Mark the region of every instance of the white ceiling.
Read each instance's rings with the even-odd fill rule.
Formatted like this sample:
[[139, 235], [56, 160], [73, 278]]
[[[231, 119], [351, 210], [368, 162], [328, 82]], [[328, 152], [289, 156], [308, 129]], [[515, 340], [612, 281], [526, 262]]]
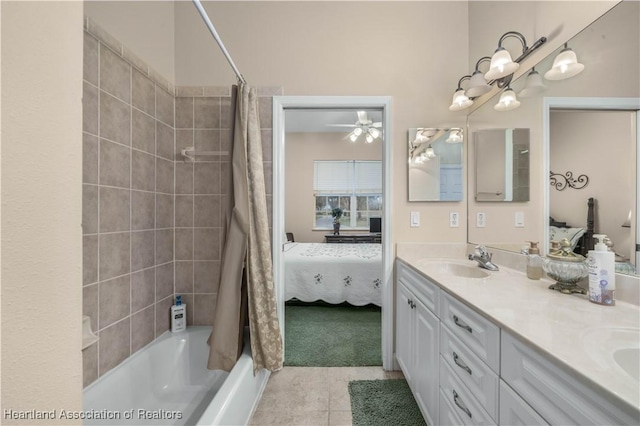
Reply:
[[[285, 132], [290, 133], [297, 132], [308, 133], [327, 132], [348, 133], [353, 129], [350, 127], [340, 127], [328, 126], [332, 124], [347, 124], [352, 125], [356, 123], [358, 119], [357, 114], [358, 109], [345, 110], [329, 109], [287, 109], [285, 112]], [[382, 121], [382, 110], [366, 110], [369, 119], [374, 122], [378, 122]]]

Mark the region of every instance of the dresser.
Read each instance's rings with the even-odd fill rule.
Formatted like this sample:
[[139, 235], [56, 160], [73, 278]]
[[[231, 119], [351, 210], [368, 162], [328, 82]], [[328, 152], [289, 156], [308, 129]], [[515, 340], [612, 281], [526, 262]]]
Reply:
[[326, 234], [325, 239], [327, 243], [347, 243], [351, 244], [366, 243], [381, 243], [382, 238], [381, 234], [363, 233], [358, 234], [341, 234], [337, 235], [331, 234]]

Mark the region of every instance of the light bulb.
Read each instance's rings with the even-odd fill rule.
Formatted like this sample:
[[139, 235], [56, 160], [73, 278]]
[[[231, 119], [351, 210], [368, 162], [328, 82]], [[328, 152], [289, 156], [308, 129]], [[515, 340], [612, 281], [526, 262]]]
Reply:
[[369, 131], [369, 132], [373, 137], [374, 138], [378, 138], [380, 134], [380, 131], [378, 129], [374, 128], [370, 128]]
[[469, 107], [473, 104], [473, 101], [468, 98], [465, 94], [464, 90], [458, 89], [454, 94], [452, 103], [449, 108], [450, 111], [459, 111], [465, 109]]
[[433, 158], [436, 157], [434, 150], [430, 144], [425, 151], [425, 155], [429, 158]]
[[356, 136], [360, 136], [363, 132], [362, 128], [358, 127], [356, 127], [353, 131], [353, 132]]
[[370, 133], [367, 133], [365, 137], [366, 142], [368, 143], [372, 143], [374, 139], [371, 135]]
[[353, 131], [352, 133], [349, 137], [349, 138], [351, 141], [352, 142], [356, 142], [357, 138], [358, 140], [358, 135], [356, 135]]
[[520, 106], [520, 102], [517, 99], [514, 91], [509, 87], [502, 93], [502, 94], [498, 103], [494, 107], [495, 110], [500, 111], [509, 111], [517, 108]]

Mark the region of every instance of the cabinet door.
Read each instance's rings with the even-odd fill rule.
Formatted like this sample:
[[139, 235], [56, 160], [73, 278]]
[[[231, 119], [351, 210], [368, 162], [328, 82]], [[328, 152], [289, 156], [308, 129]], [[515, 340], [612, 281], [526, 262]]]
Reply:
[[428, 424], [433, 425], [438, 424], [439, 396], [439, 336], [440, 328], [438, 318], [422, 303], [416, 299], [414, 312], [415, 318], [414, 344], [415, 354], [415, 366], [413, 375], [415, 398]]
[[510, 425], [514, 426], [527, 425], [548, 425], [543, 418], [539, 415], [507, 385], [501, 379], [500, 384], [500, 419], [499, 423], [502, 425]]
[[412, 374], [414, 362], [413, 359], [412, 342], [414, 331], [413, 311], [412, 307], [414, 296], [401, 282], [397, 282], [396, 307], [396, 358], [400, 366], [409, 385], [413, 390], [413, 383]]

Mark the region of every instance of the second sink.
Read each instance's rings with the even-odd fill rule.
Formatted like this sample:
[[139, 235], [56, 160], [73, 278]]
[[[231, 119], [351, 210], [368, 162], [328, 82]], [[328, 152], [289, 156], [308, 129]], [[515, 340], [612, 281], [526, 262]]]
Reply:
[[428, 274], [431, 272], [437, 274], [448, 275], [465, 278], [471, 278], [480, 279], [490, 277], [489, 273], [475, 266], [468, 265], [447, 260], [442, 260], [431, 259], [417, 262], [417, 265]]

